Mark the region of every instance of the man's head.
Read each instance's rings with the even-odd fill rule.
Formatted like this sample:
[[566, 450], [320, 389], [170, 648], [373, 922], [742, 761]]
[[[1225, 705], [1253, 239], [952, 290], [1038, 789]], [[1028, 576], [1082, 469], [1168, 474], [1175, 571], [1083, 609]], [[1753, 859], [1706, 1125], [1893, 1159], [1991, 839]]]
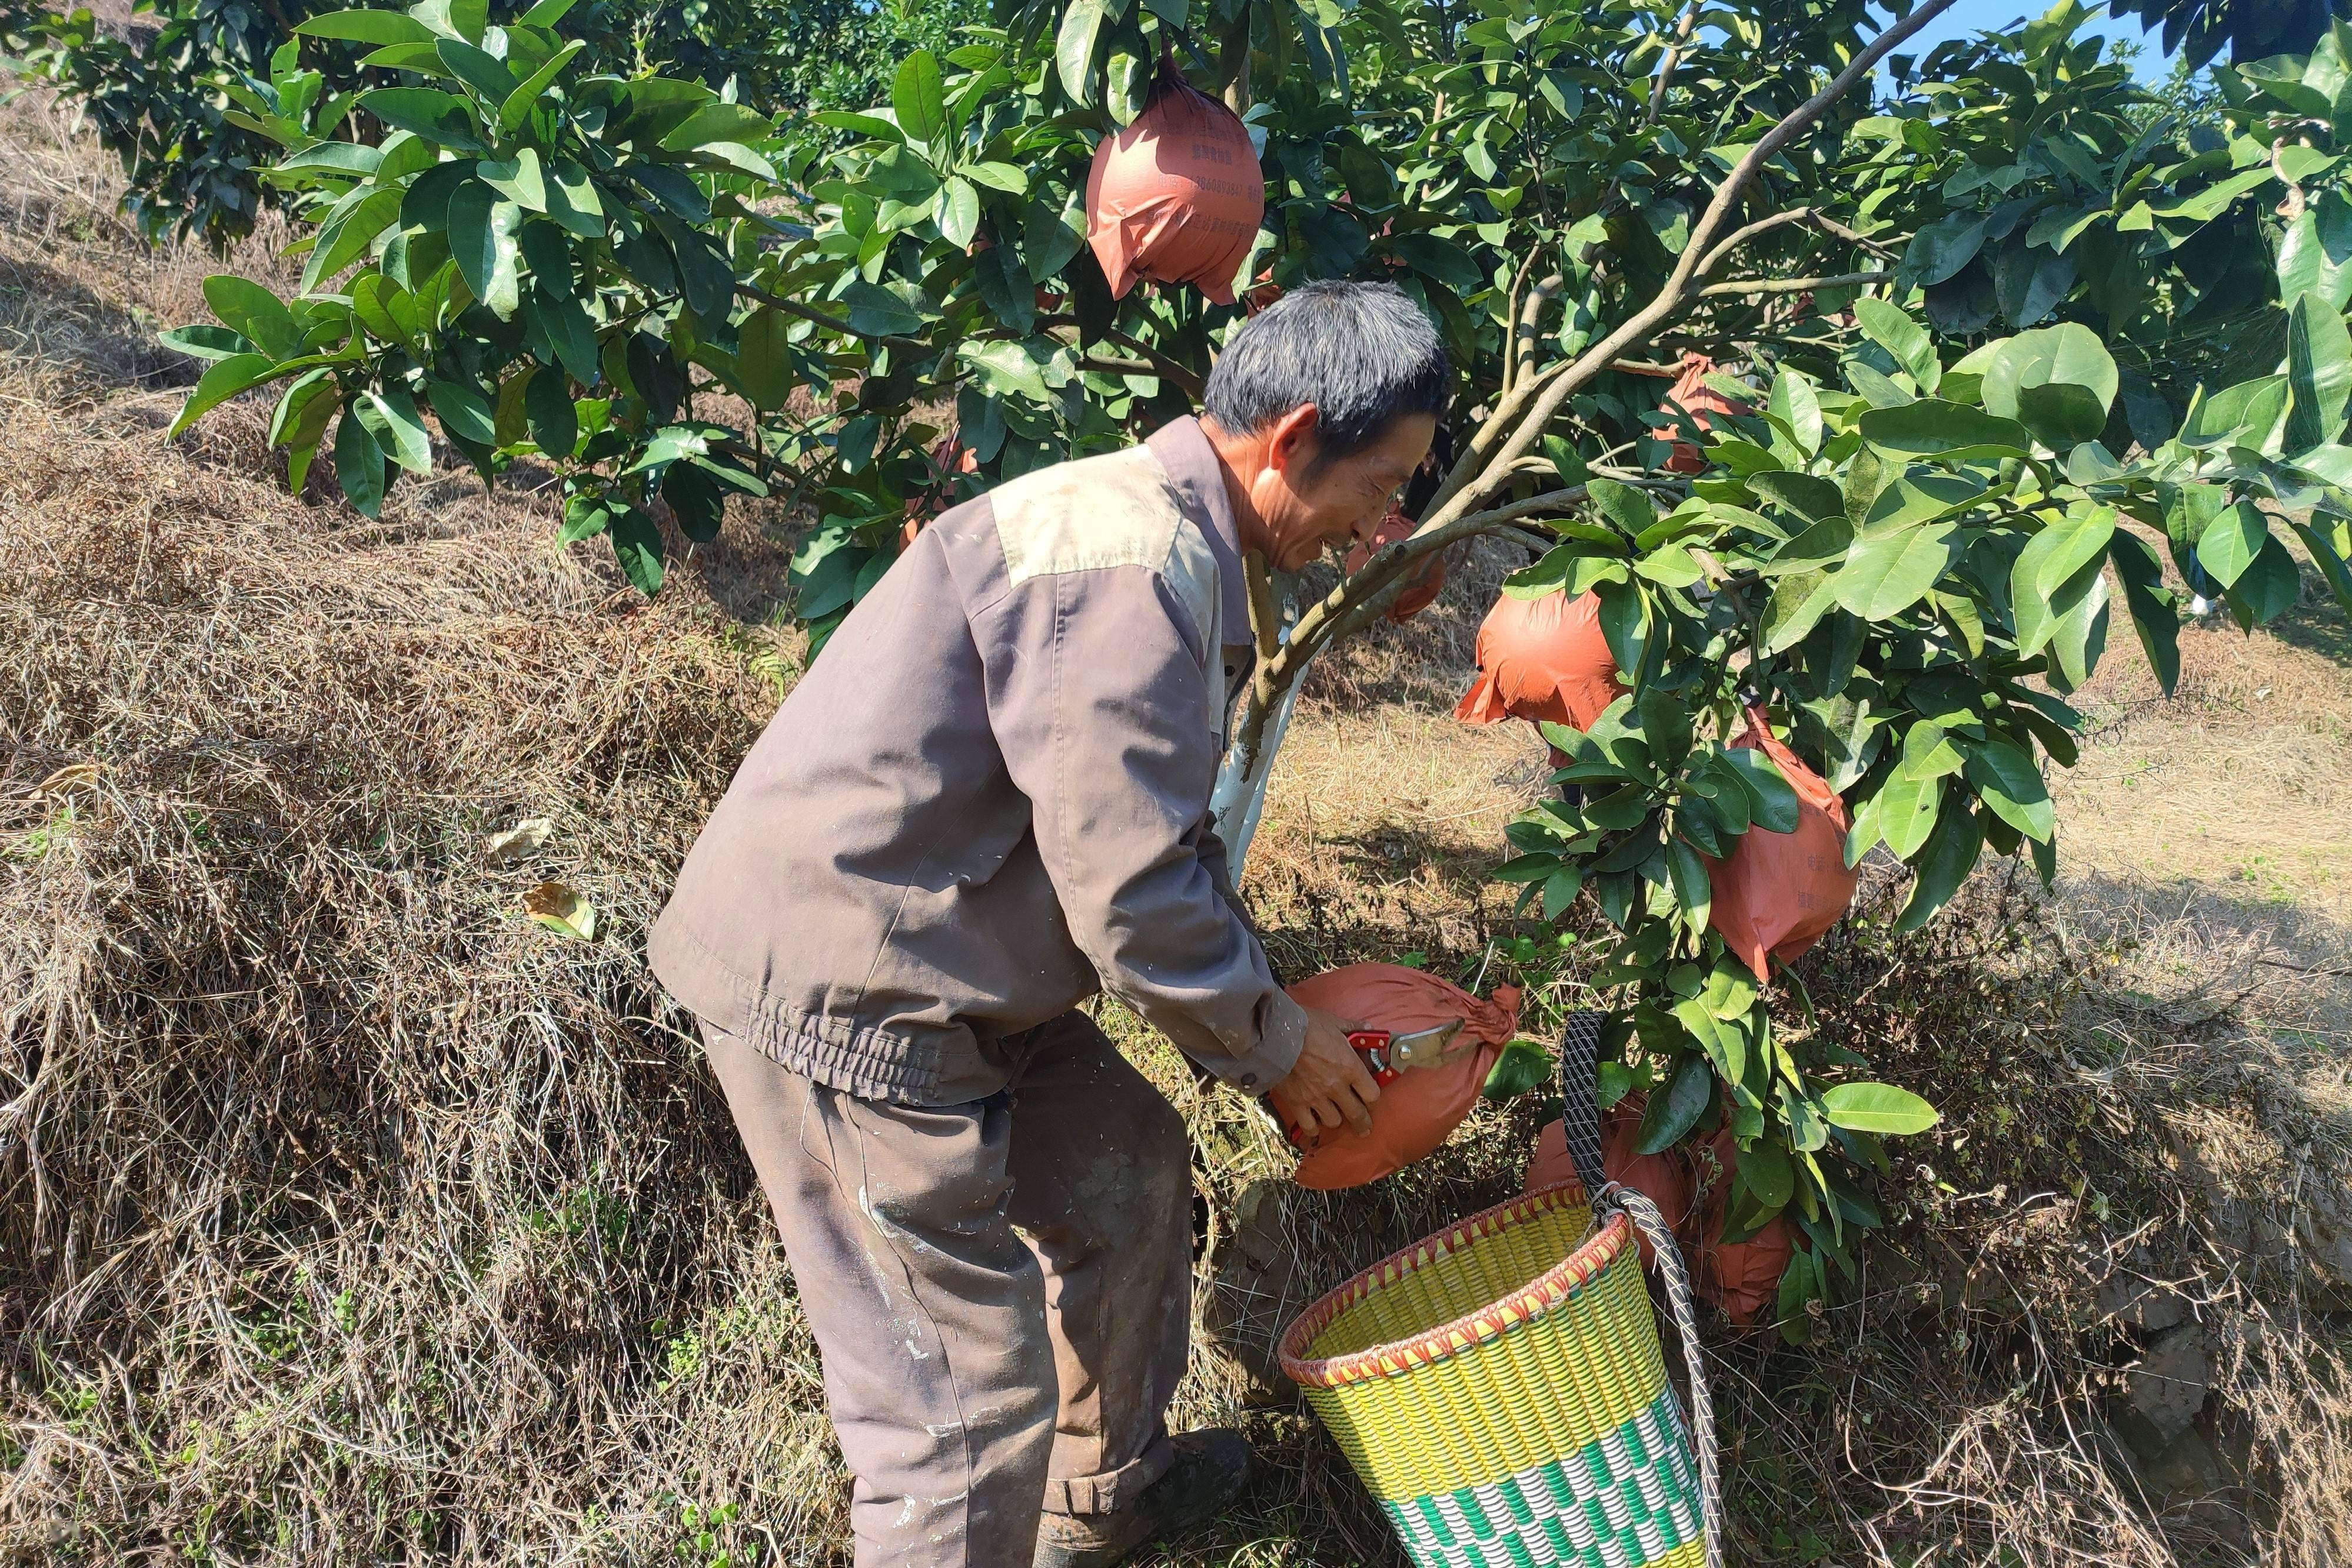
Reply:
[[1449, 376], [1444, 351], [1433, 328], [1415, 304], [1392, 284], [1328, 282], [1300, 286], [1247, 321], [1227, 344], [1206, 382], [1202, 422], [1239, 486], [1244, 545], [1264, 551], [1276, 570], [1294, 570], [1382, 514], [1390, 497], [1422, 462], [1447, 399]]

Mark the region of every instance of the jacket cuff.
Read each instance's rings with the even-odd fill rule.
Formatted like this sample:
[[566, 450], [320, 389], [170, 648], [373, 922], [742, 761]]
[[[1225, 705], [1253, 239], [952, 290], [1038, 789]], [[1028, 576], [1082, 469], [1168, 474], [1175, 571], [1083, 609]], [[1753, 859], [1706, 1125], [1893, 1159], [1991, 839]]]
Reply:
[[1262, 1094], [1289, 1074], [1303, 1049], [1307, 1019], [1306, 1009], [1278, 988], [1269, 990], [1258, 1009], [1259, 1043], [1255, 1051], [1211, 1066], [1226, 1084], [1248, 1093]]

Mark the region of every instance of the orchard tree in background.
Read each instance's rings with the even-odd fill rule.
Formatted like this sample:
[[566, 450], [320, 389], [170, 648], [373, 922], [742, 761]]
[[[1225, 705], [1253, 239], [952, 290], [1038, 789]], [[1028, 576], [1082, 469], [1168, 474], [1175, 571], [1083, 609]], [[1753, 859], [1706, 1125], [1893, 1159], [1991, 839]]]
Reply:
[[[20, 68], [77, 107], [123, 166], [126, 210], [151, 242], [169, 234], [197, 235], [217, 248], [247, 235], [280, 187], [265, 183], [264, 172], [291, 145], [343, 132], [343, 114], [357, 90], [415, 80], [411, 68], [377, 57], [364, 40], [304, 32], [302, 22], [344, 7], [314, 0], [136, 0], [127, 32], [105, 26], [84, 5], [61, 10], [43, 0], [0, 0], [0, 49], [18, 54]], [[583, 43], [579, 74], [660, 72], [687, 78], [763, 112], [866, 103], [886, 88], [896, 62], [912, 47], [943, 47], [955, 28], [985, 14], [978, 0], [586, 0], [551, 23], [564, 40]], [[527, 7], [504, 0], [474, 7], [476, 26], [516, 22]], [[468, 6], [449, 7], [463, 29]]]
[[[1619, 999], [1604, 1092], [1648, 1092], [1642, 1141], [1654, 1149], [1727, 1122], [1741, 1145], [1738, 1224], [1792, 1214], [1811, 1241], [1783, 1294], [1792, 1303], [1847, 1275], [1881, 1136], [1933, 1120], [1917, 1097], [1853, 1076], [1862, 1061], [1789, 1018], [1712, 929], [1709, 864], [1790, 819], [1790, 781], [1736, 739], [1752, 706], [1843, 798], [1852, 861], [1882, 843], [1913, 873], [1903, 926], [1928, 920], [1990, 849], [2055, 871], [2045, 765], [2075, 760], [2074, 690], [2125, 621], [2168, 689], [2181, 612], [2163, 562], [2194, 569], [2248, 628], [2292, 606], [2301, 580], [2289, 534], [2352, 603], [2352, 459], [2340, 443], [2352, 391], [2352, 216], [2339, 151], [2352, 127], [2352, 30], [2217, 73], [2218, 123], [2157, 114], [2071, 1], [2006, 34], [1903, 51], [1944, 0], [1880, 27], [1860, 4], [1679, 5], [1669, 0], [1426, 8], [1379, 0], [1033, 0], [896, 66], [885, 103], [780, 115], [566, 37], [562, 0], [494, 26], [479, 6], [430, 0], [407, 11], [334, 12], [301, 24], [397, 81], [350, 98], [331, 136], [284, 114], [270, 174], [310, 229], [300, 296], [214, 279], [215, 324], [171, 335], [211, 364], [180, 419], [267, 385], [295, 484], [323, 447], [349, 499], [372, 513], [397, 473], [431, 465], [433, 428], [486, 476], [532, 457], [562, 476], [567, 538], [605, 534], [633, 583], [658, 587], [667, 508], [688, 540], [713, 537], [730, 495], [781, 493], [808, 518], [792, 573], [815, 644], [893, 560], [911, 514], [1063, 458], [1116, 447], [1192, 406], [1218, 345], [1244, 315], [1181, 287], [1111, 294], [1085, 240], [1084, 176], [1098, 139], [1135, 117], [1163, 59], [1235, 108], [1263, 145], [1267, 217], [1234, 282], [1245, 295], [1330, 276], [1394, 278], [1438, 323], [1455, 361], [1454, 459], [1412, 534], [1326, 591], [1253, 575], [1257, 663], [1213, 807], [1236, 861], [1246, 852], [1292, 704], [1315, 657], [1378, 621], [1433, 553], [1489, 535], [1528, 549], [1512, 594], [1591, 593], [1629, 693], [1585, 735], [1552, 731], [1580, 797], [1515, 822], [1507, 876], [1556, 918], [1588, 894], [1616, 936], [1599, 978]], [[1686, 350], [1717, 361], [1719, 390], [1754, 408], [1699, 429], [1645, 371]], [[1666, 466], [1676, 441], [1704, 445], [1699, 473]]]

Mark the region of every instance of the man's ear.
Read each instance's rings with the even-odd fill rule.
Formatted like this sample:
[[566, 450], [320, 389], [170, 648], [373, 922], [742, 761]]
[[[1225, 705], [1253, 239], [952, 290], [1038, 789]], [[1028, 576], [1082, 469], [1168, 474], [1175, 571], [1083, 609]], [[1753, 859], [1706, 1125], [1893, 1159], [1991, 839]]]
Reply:
[[1266, 435], [1267, 465], [1279, 473], [1288, 475], [1295, 465], [1302, 465], [1311, 456], [1314, 447], [1314, 436], [1319, 423], [1319, 414], [1316, 404], [1310, 402], [1298, 406], [1278, 419]]

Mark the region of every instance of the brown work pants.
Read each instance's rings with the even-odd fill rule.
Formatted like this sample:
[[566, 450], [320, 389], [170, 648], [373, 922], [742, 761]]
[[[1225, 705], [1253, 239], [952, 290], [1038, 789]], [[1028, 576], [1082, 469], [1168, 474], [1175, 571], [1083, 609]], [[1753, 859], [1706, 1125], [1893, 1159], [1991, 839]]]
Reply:
[[733, 1035], [705, 1028], [706, 1050], [775, 1215], [821, 1356], [829, 1412], [854, 1482], [851, 1514], [857, 1568], [1029, 1568], [1042, 1509], [1076, 1514], [1117, 1510], [1165, 1472], [1173, 1457], [1161, 1417], [1186, 1364], [1191, 1315], [1189, 1137], [1178, 1113], [1082, 1013], [1072, 1012], [1020, 1036], [1009, 1089], [972, 1103], [920, 1108], [857, 1098], [791, 1072]]

